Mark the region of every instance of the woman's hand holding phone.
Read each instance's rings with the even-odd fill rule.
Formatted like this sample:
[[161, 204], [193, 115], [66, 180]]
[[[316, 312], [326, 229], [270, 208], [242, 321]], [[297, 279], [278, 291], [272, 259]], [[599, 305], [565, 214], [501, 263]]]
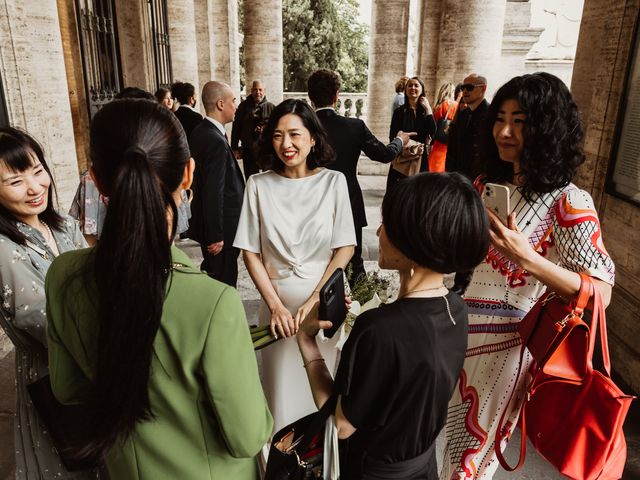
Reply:
[[535, 260], [534, 257], [538, 255], [531, 246], [528, 239], [519, 229], [517, 225], [515, 213], [511, 213], [508, 217], [506, 226], [494, 212], [487, 208], [486, 210], [489, 218], [490, 224], [489, 236], [492, 243], [495, 248], [506, 257], [519, 265], [523, 265], [528, 261]]

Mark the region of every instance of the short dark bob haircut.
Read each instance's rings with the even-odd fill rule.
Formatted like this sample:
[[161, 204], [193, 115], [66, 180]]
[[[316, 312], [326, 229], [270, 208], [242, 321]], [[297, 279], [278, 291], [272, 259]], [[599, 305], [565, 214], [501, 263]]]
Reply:
[[499, 111], [505, 101], [513, 99], [517, 101], [527, 116], [523, 131], [524, 147], [520, 160], [520, 173], [524, 181], [522, 192], [526, 199], [531, 200], [533, 194], [543, 194], [568, 185], [585, 158], [582, 148], [583, 129], [578, 109], [566, 85], [557, 77], [548, 73], [541, 72], [515, 77], [502, 86], [496, 93], [488, 110], [486, 122], [486, 182], [511, 182], [513, 178], [513, 164], [500, 160], [493, 134], [493, 128]]
[[341, 80], [338, 73], [327, 69], [321, 69], [312, 73], [307, 82], [308, 94], [310, 99], [315, 107], [318, 108], [332, 106], [335, 100], [337, 94], [341, 86]]
[[387, 235], [392, 244], [409, 259], [419, 265], [440, 273], [448, 273], [473, 269], [486, 258], [489, 244], [489, 223], [485, 209], [476, 190], [467, 178], [458, 173], [422, 173], [398, 182], [396, 186], [387, 192], [382, 202], [382, 221]]
[[288, 99], [279, 104], [272, 113], [265, 128], [262, 133], [259, 144], [259, 164], [263, 170], [271, 169], [280, 172], [284, 170], [285, 165], [279, 158], [273, 146], [273, 138], [275, 130], [281, 118], [288, 114], [296, 114], [301, 120], [315, 141], [315, 146], [309, 154], [306, 161], [308, 168], [312, 170], [318, 167], [323, 167], [334, 161], [335, 154], [328, 141], [327, 133], [315, 113], [305, 101], [297, 99]]
[[[14, 127], [0, 127], [0, 162], [13, 172], [20, 173], [33, 166], [32, 153], [36, 156], [49, 176], [51, 180], [47, 198], [47, 207], [38, 217], [52, 228], [61, 231], [64, 222], [63, 218], [57, 213], [54, 207], [54, 197], [57, 201], [53, 177], [50, 169], [45, 160], [43, 150], [36, 140], [27, 133]], [[16, 226], [18, 219], [4, 206], [0, 205], [0, 234], [5, 235], [17, 244], [26, 244], [26, 237]]]
[[194, 85], [186, 82], [176, 82], [171, 85], [171, 91], [172, 95], [180, 104], [184, 105], [188, 105], [188, 98], [195, 96], [195, 89]]

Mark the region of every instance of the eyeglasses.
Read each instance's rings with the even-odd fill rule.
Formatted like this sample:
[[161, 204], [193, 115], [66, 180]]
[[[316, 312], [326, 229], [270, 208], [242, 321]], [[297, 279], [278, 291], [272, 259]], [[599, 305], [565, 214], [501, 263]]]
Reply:
[[474, 87], [486, 85], [482, 83], [477, 84], [473, 84], [469, 83], [470, 84], [464, 84], [461, 86], [461, 90], [470, 92], [474, 90]]

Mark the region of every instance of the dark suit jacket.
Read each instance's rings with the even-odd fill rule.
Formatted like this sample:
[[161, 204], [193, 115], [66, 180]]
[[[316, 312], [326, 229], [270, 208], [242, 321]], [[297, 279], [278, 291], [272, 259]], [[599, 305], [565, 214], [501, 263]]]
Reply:
[[489, 105], [487, 101], [483, 100], [476, 109], [472, 111], [468, 108], [458, 112], [450, 126], [445, 171], [455, 171], [463, 174], [473, 181], [484, 172], [484, 125]]
[[328, 134], [329, 141], [336, 154], [336, 159], [328, 168], [342, 172], [346, 177], [355, 227], [361, 228], [367, 225], [364, 203], [361, 188], [357, 179], [357, 165], [361, 150], [372, 160], [384, 163], [388, 163], [398, 155], [403, 147], [400, 139], [395, 139], [388, 145], [382, 144], [371, 132], [362, 120], [344, 117], [338, 114], [332, 109], [324, 109], [316, 113]]
[[174, 113], [182, 125], [188, 138], [189, 138], [194, 128], [203, 120], [203, 116], [187, 107], [180, 106]]
[[205, 118], [194, 129], [189, 139], [191, 154], [196, 164], [192, 188], [194, 196], [191, 206], [192, 212], [188, 237], [206, 246], [223, 240], [226, 248], [232, 247], [236, 232], [243, 200], [244, 180], [236, 159], [225, 137], [213, 123]]

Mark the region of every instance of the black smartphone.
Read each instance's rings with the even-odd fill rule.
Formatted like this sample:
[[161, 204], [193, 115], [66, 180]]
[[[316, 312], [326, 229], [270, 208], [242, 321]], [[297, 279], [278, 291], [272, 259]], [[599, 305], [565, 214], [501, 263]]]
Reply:
[[328, 320], [332, 322], [332, 328], [323, 331], [326, 338], [331, 338], [341, 326], [347, 315], [347, 310], [345, 302], [344, 279], [343, 269], [337, 268], [321, 289], [319, 293], [320, 297], [319, 316], [320, 320]]

